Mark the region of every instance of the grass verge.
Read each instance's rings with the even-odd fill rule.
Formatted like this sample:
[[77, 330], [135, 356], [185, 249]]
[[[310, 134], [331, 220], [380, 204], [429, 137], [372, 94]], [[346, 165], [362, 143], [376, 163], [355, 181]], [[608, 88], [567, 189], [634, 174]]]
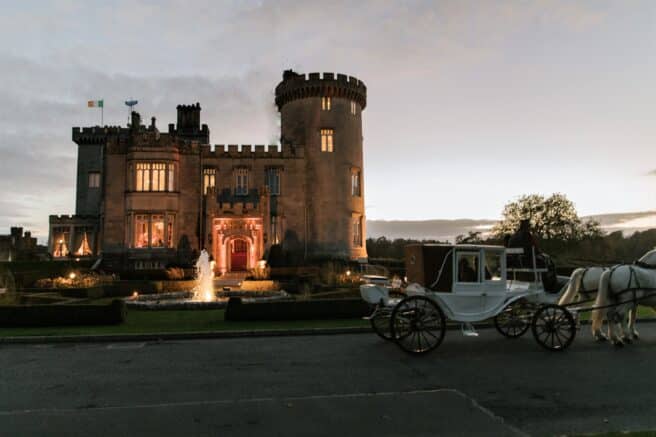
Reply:
[[94, 326], [45, 327], [23, 328], [0, 328], [0, 337], [37, 336], [99, 335], [108, 334], [166, 333], [253, 330], [330, 328], [357, 327], [369, 326], [369, 322], [359, 319], [321, 320], [272, 321], [252, 322], [226, 322], [224, 318], [225, 310], [205, 310], [191, 311], [187, 310], [173, 311], [146, 311], [130, 309], [127, 314], [127, 321], [121, 325]]

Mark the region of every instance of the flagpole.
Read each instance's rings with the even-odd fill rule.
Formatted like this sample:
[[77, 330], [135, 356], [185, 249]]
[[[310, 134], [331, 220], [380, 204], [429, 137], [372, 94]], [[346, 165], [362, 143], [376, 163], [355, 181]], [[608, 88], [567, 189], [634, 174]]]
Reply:
[[103, 105], [101, 107], [101, 127], [104, 126], [104, 98], [103, 100]]

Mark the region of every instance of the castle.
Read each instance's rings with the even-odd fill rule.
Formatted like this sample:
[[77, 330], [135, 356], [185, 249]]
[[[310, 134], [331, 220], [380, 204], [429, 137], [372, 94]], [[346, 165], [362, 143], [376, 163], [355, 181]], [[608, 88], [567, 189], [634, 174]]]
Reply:
[[324, 257], [366, 261], [363, 162], [362, 112], [366, 106], [366, 87], [362, 81], [342, 74], [324, 73], [300, 74], [288, 69], [275, 90], [275, 101], [281, 117], [281, 146], [211, 145], [208, 125], [201, 123], [199, 104], [177, 106], [177, 124], [168, 124], [168, 132], [160, 132], [153, 117], [149, 126], [142, 125], [138, 112], [132, 112], [128, 127], [73, 127], [72, 138], [78, 146], [76, 214], [72, 216], [49, 216], [49, 249], [54, 258], [100, 256], [123, 268], [150, 269], [162, 268], [179, 258], [206, 249], [214, 258], [217, 273], [252, 269], [274, 244], [298, 261]]

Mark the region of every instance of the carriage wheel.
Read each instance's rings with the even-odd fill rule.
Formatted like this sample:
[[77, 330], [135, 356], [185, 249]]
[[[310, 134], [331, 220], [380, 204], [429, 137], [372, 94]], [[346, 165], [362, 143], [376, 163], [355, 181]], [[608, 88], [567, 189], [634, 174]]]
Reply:
[[439, 306], [432, 300], [423, 296], [411, 296], [401, 301], [392, 311], [390, 324], [392, 337], [403, 350], [412, 354], [421, 354], [426, 353], [438, 347], [444, 338], [446, 327], [445, 317]]
[[389, 341], [393, 339], [390, 326], [390, 310], [379, 310], [370, 320], [372, 328], [377, 335], [384, 339]]
[[560, 351], [565, 349], [570, 346], [574, 339], [576, 334], [576, 324], [573, 316], [567, 309], [558, 305], [553, 304], [540, 307], [534, 315], [531, 326], [534, 338], [540, 345], [549, 350], [556, 351]]
[[522, 301], [516, 301], [507, 307], [494, 318], [494, 324], [499, 333], [508, 338], [519, 338], [527, 332], [531, 325], [531, 315], [530, 310], [526, 302]]

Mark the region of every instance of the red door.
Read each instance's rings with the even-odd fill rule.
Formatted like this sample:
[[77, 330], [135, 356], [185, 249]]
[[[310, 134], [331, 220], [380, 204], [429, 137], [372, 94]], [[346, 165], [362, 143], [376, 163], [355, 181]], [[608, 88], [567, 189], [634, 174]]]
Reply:
[[247, 269], [247, 255], [248, 245], [246, 241], [240, 239], [232, 241], [231, 254], [231, 271], [242, 271]]

